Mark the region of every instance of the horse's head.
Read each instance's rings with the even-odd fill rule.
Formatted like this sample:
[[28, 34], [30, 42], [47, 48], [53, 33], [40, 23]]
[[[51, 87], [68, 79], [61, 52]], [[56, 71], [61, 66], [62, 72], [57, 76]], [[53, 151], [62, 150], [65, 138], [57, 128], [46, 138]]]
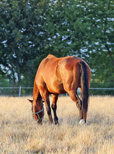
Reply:
[[34, 102], [33, 100], [29, 100], [27, 101], [31, 102], [32, 106], [32, 112], [33, 116], [38, 123], [39, 124], [43, 123], [42, 122], [43, 116], [44, 118], [44, 112], [43, 103], [42, 99], [41, 101]]

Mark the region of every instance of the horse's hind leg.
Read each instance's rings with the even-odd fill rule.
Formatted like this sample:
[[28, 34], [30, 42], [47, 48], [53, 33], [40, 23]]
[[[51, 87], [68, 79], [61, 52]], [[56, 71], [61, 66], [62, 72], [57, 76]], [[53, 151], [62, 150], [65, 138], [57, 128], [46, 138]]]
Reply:
[[78, 97], [77, 93], [73, 92], [75, 91], [70, 91], [68, 92], [69, 94], [71, 99], [75, 102], [77, 107], [79, 111], [79, 118], [80, 120], [83, 119], [83, 115], [82, 106], [82, 102], [80, 98]]
[[51, 113], [50, 103], [49, 96], [49, 92], [46, 90], [42, 90], [44, 91], [40, 91], [40, 93], [42, 97], [44, 100], [47, 112], [49, 119], [50, 123], [54, 122], [53, 121]]
[[56, 95], [52, 94], [52, 97], [53, 99], [51, 107], [52, 107], [54, 115], [54, 118], [55, 124], [58, 124], [58, 118], [56, 113], [57, 105], [58, 95]]

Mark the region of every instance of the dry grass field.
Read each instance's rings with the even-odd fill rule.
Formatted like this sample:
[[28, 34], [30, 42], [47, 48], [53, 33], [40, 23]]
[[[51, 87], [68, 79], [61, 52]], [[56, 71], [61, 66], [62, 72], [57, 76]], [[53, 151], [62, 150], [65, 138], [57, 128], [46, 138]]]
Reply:
[[78, 110], [76, 107], [75, 103], [73, 103], [69, 97], [59, 97], [57, 113], [58, 115], [60, 126], [54, 124], [50, 125], [48, 119], [46, 111], [45, 110], [45, 115], [43, 120], [43, 124], [39, 127], [32, 117], [31, 104], [27, 101], [27, 97], [15, 98], [17, 97], [0, 97], [0, 154], [36, 154], [34, 153], [43, 154], [114, 154], [114, 97], [106, 96], [100, 97], [102, 96], [93, 97], [91, 96], [89, 100], [89, 106], [87, 124], [84, 126], [78, 124]]

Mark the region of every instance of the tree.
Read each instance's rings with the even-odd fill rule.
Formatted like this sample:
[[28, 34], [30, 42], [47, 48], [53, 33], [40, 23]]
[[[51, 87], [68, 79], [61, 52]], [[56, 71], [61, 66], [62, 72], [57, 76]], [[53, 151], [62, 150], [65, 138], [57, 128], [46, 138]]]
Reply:
[[45, 42], [44, 35], [45, 37], [45, 30], [43, 27], [44, 20], [45, 20], [42, 15], [43, 11], [39, 4], [40, 1], [32, 0], [29, 3], [27, 0], [23, 1], [17, 1], [19, 0], [14, 1], [8, 0], [0, 3], [0, 17], [1, 15], [0, 24], [0, 58], [1, 70], [9, 79], [13, 81], [13, 85], [16, 86], [16, 80], [18, 80], [18, 86], [20, 86], [21, 82], [21, 76], [26, 74], [25, 73], [29, 75], [29, 79], [31, 77], [33, 72], [31, 68], [33, 68], [35, 64], [31, 62], [35, 59], [38, 59], [38, 55], [40, 54], [40, 50], [39, 49]]
[[114, 31], [114, 2], [110, 0], [93, 0], [87, 1], [79, 0], [73, 1], [75, 0], [66, 1], [68, 0], [60, 0], [56, 1], [48, 0], [32, 0], [28, 1], [26, 0], [20, 1], [16, 0], [16, 1], [7, 0], [0, 3], [0, 17], [1, 15], [0, 24], [0, 62], [2, 65], [2, 73], [4, 73], [15, 81], [18, 77], [18, 86], [20, 83], [20, 79], [23, 75], [23, 81], [26, 77], [27, 81], [33, 82], [33, 79], [40, 61], [50, 53], [58, 57], [70, 55], [75, 55], [80, 57], [84, 59], [90, 66], [92, 70], [93, 74], [92, 79], [97, 78], [97, 81], [106, 83], [104, 82], [114, 81], [114, 73], [113, 69], [114, 65], [114, 39], [113, 35]]
[[[49, 43], [47, 46], [47, 50], [50, 50], [51, 48], [51, 51], [60, 57], [61, 56], [74, 55], [78, 56], [83, 57], [83, 55], [86, 55], [86, 53], [81, 51], [85, 48], [85, 44], [84, 44], [86, 35], [85, 37], [83, 34], [85, 30], [85, 27], [80, 28], [81, 25], [80, 20], [82, 20], [78, 18], [79, 15], [75, 14], [80, 12], [78, 8], [75, 8], [75, 4], [77, 6], [79, 2], [76, 2], [72, 0], [68, 1], [64, 0], [59, 0], [61, 1], [53, 2], [51, 4], [51, 8], [47, 14], [48, 14], [47, 19], [47, 23], [46, 23], [48, 27], [47, 32], [48, 30], [48, 37]], [[83, 12], [81, 12], [80, 15], [81, 17]], [[77, 12], [76, 11], [77, 9]], [[87, 24], [86, 25], [87, 27]]]
[[[61, 0], [54, 3], [50, 6], [53, 6], [48, 14], [48, 24], [49, 29], [48, 30], [50, 43], [47, 49], [49, 48], [62, 56], [69, 55], [75, 55], [85, 59], [89, 64], [91, 68], [93, 73], [92, 78], [98, 79], [97, 82], [102, 82], [104, 85], [107, 82], [114, 82], [114, 36], [113, 38], [114, 30], [114, 2], [109, 0], [100, 0], [102, 1], [96, 0], [85, 1], [81, 0], [73, 1], [72, 0], [68, 1]], [[110, 83], [106, 85], [111, 87]]]
[[8, 80], [4, 78], [0, 75], [0, 87], [9, 87], [10, 85]]
[[100, 1], [96, 0], [96, 1], [91, 0], [90, 2], [85, 2], [84, 7], [86, 11], [85, 14], [85, 22], [87, 22], [91, 25], [89, 26], [88, 27], [89, 31], [88, 36], [89, 36], [87, 40], [87, 46], [88, 50], [89, 58], [88, 57], [92, 69], [93, 69], [95, 76], [95, 78], [99, 78], [99, 81], [102, 82], [106, 83], [107, 82], [114, 82], [114, 36], [113, 38], [114, 30], [114, 3], [113, 1], [105, 0]]

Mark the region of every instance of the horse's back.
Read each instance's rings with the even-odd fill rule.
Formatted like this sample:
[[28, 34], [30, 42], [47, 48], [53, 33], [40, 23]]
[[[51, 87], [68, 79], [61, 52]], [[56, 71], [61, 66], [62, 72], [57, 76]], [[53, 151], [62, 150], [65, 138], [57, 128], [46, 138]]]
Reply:
[[[73, 88], [77, 89], [80, 85], [80, 64], [79, 66], [80, 61], [83, 61], [81, 58], [78, 58], [73, 56], [58, 58], [52, 55], [48, 55], [45, 59], [43, 59], [39, 66], [36, 76], [36, 81], [38, 86], [46, 88], [48, 88], [46, 89], [53, 93], [64, 93], [66, 92], [65, 87], [66, 86], [68, 85], [69, 88]], [[85, 64], [87, 65], [88, 73], [90, 72], [89, 67], [85, 61], [84, 60]]]
[[42, 60], [39, 66], [37, 74], [38, 74], [38, 76], [42, 75], [47, 77], [52, 75], [52, 74], [56, 68], [58, 63], [60, 59], [61, 58], [57, 58], [54, 56], [49, 54], [47, 57]]

